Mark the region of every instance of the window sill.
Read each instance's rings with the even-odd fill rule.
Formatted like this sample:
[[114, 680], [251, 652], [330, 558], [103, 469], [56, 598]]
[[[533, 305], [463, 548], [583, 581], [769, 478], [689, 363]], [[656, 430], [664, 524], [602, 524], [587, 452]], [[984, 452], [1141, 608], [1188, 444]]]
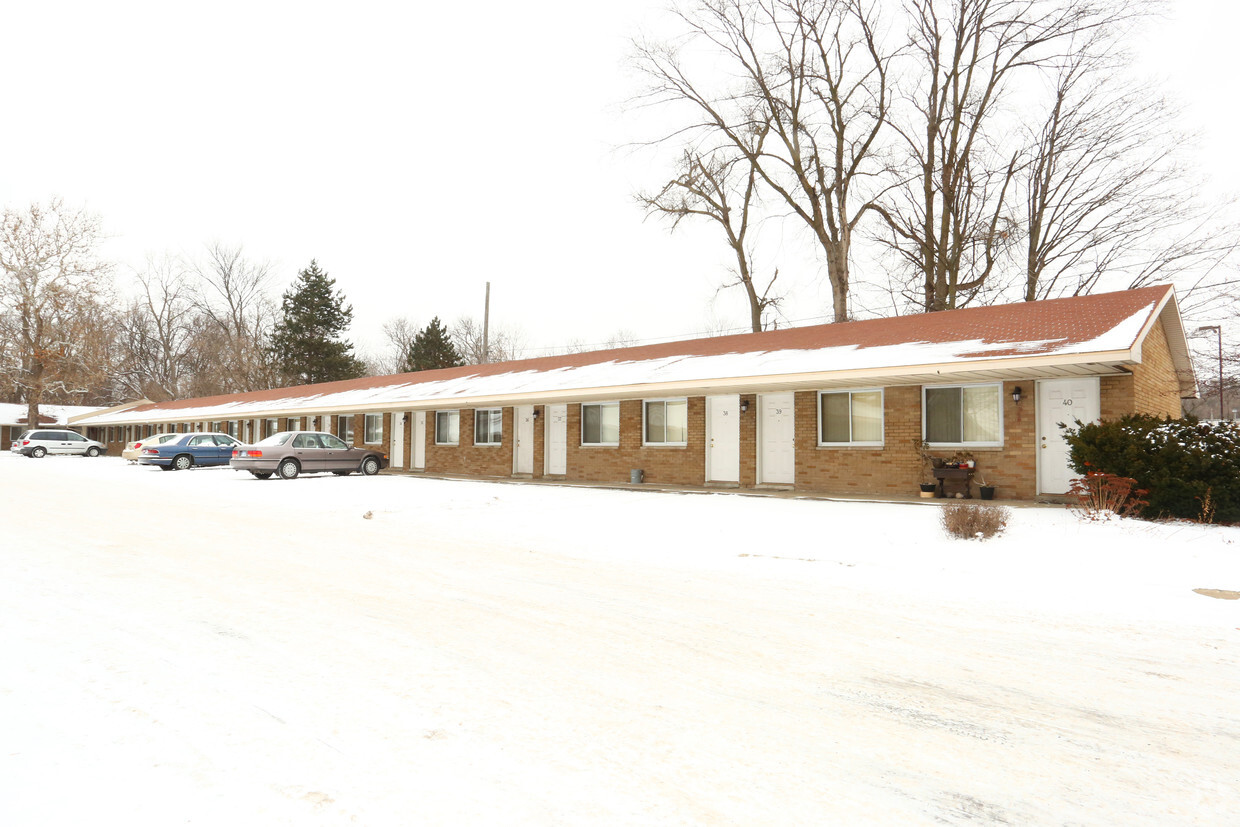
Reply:
[[822, 449], [849, 449], [872, 450], [881, 450], [885, 449], [885, 443], [818, 443], [816, 447]]

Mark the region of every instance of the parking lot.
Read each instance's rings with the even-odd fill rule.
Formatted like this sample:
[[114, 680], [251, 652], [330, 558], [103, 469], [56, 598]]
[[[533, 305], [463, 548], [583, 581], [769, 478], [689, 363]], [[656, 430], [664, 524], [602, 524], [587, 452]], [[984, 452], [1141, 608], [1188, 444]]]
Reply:
[[935, 506], [623, 491], [380, 475], [259, 480], [223, 467], [165, 474], [111, 457], [27, 459], [1, 455], [0, 668], [0, 821], [6, 824], [739, 824], [956, 823], [1215, 824], [1233, 820], [1240, 765], [1240, 715], [1236, 712], [1240, 603], [1197, 595], [1193, 588], [1240, 589], [1240, 530], [1140, 523], [1092, 525], [1056, 509], [1019, 509], [1004, 536], [984, 543], [947, 540], [939, 531]]

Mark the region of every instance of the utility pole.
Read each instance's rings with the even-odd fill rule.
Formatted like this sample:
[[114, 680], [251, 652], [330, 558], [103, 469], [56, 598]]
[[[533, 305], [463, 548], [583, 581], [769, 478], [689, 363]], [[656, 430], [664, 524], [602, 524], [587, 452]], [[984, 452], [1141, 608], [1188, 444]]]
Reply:
[[490, 288], [489, 280], [486, 284], [483, 330], [482, 353], [481, 362], [486, 364], [489, 360], [489, 310]]
[[1216, 332], [1218, 339], [1218, 383], [1219, 405], [1219, 420], [1221, 421], [1226, 419], [1224, 412], [1223, 389], [1224, 376], [1223, 371], [1223, 354], [1222, 345], [1221, 326], [1217, 325], [1201, 326], [1194, 332], [1198, 334], [1206, 332]]

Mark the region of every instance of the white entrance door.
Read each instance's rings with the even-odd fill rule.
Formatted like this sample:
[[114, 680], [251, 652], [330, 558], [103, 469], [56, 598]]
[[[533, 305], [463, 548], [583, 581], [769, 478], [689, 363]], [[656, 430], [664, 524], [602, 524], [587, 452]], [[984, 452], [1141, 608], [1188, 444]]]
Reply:
[[425, 411], [419, 411], [414, 414], [412, 434], [412, 466], [414, 470], [425, 470], [425, 455], [427, 415]]
[[1037, 419], [1038, 441], [1037, 457], [1038, 491], [1043, 494], [1067, 494], [1071, 479], [1079, 475], [1068, 466], [1069, 447], [1059, 426], [1060, 423], [1068, 424], [1097, 422], [1100, 414], [1100, 385], [1097, 376], [1073, 379], [1040, 380], [1037, 384]]
[[567, 475], [567, 405], [545, 405], [546, 424], [545, 441], [545, 474], [550, 475]]
[[390, 457], [390, 468], [405, 468], [404, 435], [406, 414], [402, 412], [392, 412], [391, 417], [391, 432], [389, 453]]
[[789, 393], [766, 394], [759, 397], [759, 482], [773, 484], [795, 484], [794, 393]]
[[740, 438], [739, 419], [739, 395], [707, 396], [707, 433], [708, 447], [706, 463], [706, 481], [739, 483]]
[[534, 458], [534, 406], [530, 405], [514, 407], [515, 423], [514, 466], [514, 474], [532, 475]]

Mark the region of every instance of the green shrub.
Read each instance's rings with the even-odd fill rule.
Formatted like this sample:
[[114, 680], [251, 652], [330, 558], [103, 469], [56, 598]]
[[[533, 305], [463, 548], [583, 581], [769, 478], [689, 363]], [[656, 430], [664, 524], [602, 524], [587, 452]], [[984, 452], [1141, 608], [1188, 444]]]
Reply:
[[1065, 436], [1071, 448], [1070, 461], [1073, 468], [1082, 475], [1097, 472], [1132, 478], [1138, 487], [1147, 491], [1148, 504], [1143, 513], [1148, 517], [1169, 517], [1230, 523], [1240, 522], [1240, 426], [1226, 422], [1204, 423], [1192, 418], [1173, 420], [1135, 413], [1114, 421], [1065, 428]]

